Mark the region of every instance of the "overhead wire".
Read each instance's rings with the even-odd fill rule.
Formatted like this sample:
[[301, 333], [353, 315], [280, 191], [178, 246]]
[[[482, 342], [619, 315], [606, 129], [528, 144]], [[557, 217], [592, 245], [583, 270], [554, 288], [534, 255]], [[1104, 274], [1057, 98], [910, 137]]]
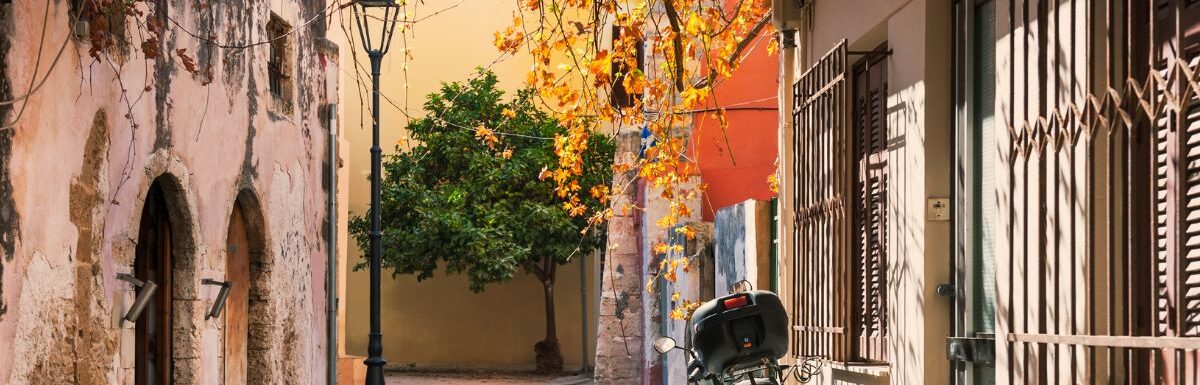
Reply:
[[[396, 109], [406, 118], [410, 120], [415, 120], [423, 117], [413, 115], [408, 112], [386, 93], [381, 90], [379, 94], [386, 102]], [[493, 129], [494, 134], [500, 136], [508, 136], [549, 141], [555, 138], [529, 135], [507, 132], [497, 131]], [[439, 121], [454, 127], [470, 131], [474, 131], [476, 129], [462, 124], [444, 119], [439, 119]], [[340, 69], [345, 73], [351, 76], [357, 82], [362, 82], [361, 75], [356, 73], [350, 73], [345, 69]], [[449, 102], [452, 103], [457, 96], [462, 94], [456, 94], [454, 98], [450, 99]], [[495, 63], [502, 61], [498, 60], [493, 62]]]
[[[0, 106], [5, 106], [26, 101], [43, 88], [59, 63], [63, 53], [71, 40], [71, 33], [68, 32], [53, 60], [40, 80], [36, 80], [40, 69], [42, 52], [44, 48], [46, 32], [49, 22], [49, 8], [53, 5], [46, 3], [38, 49], [33, 73], [30, 80], [30, 85], [25, 94], [8, 100], [0, 100]], [[210, 38], [203, 37], [185, 27], [175, 18], [168, 16], [167, 19], [172, 22], [175, 28], [200, 41], [218, 48], [227, 49], [246, 49], [261, 45], [268, 44], [296, 33], [328, 13], [336, 6], [341, 5], [338, 9], [354, 4], [358, 0], [353, 0], [345, 5], [339, 0], [331, 3], [320, 12], [286, 33], [266, 40], [242, 45], [234, 45], [226, 44]], [[12, 121], [0, 127], [0, 131], [14, 128], [26, 109], [27, 103], [24, 103]], [[74, 14], [72, 19], [77, 19], [82, 15], [83, 5]]]
[[[0, 101], [0, 106], [10, 105], [17, 102], [27, 99], [43, 86], [57, 64], [70, 38], [69, 34], [60, 48], [45, 75], [40, 82], [36, 82], [35, 80], [40, 69], [42, 52], [44, 48], [48, 21], [49, 11], [51, 4], [46, 3], [43, 20], [43, 24], [36, 56], [35, 63], [31, 76], [29, 88], [25, 94], [18, 98], [11, 101]], [[0, 132], [14, 128], [26, 109], [28, 103], [22, 103], [21, 107], [11, 123], [0, 126]]]
[[[358, 1], [356, 0], [351, 1], [346, 5], [338, 6], [343, 2], [339, 0], [332, 3], [313, 16], [284, 34], [265, 40], [239, 45], [223, 43], [214, 39], [201, 36], [197, 33], [184, 27], [177, 19], [169, 16], [166, 18], [172, 23], [172, 27], [195, 39], [215, 47], [223, 49], [246, 49], [284, 39], [306, 27], [327, 14], [335, 7], [342, 9]], [[0, 100], [0, 106], [11, 105], [26, 100], [35, 93], [40, 90], [57, 64], [64, 50], [69, 44], [72, 35], [68, 33], [46, 74], [35, 86], [31, 80], [30, 91], [23, 95], [7, 100]], [[42, 40], [44, 41], [45, 31], [48, 20], [49, 3], [47, 4], [46, 15], [43, 20]], [[76, 20], [82, 13], [82, 6], [74, 16]], [[39, 45], [39, 61], [42, 47]]]
[[[358, 50], [354, 50], [351, 57], [353, 62], [353, 73], [348, 72], [344, 67], [339, 70], [352, 77], [359, 92], [360, 103], [362, 103], [362, 94], [365, 87], [363, 77], [368, 71], [355, 54]], [[419, 118], [409, 113], [407, 107], [400, 105], [386, 93], [380, 90], [379, 95], [389, 104], [411, 121]], [[492, 133], [498, 136], [506, 136], [548, 141], [555, 140], [553, 138], [499, 131], [492, 129]], [[454, 4], [441, 9], [413, 21], [410, 24], [429, 19], [461, 5], [465, 1], [460, 1]], [[512, 57], [507, 52], [502, 52], [483, 68], [489, 70], [498, 64]], [[476, 129], [462, 124], [444, 119], [439, 120], [450, 126], [469, 131], [473, 131]], [[355, 43], [353, 34], [346, 30], [345, 21], [341, 20], [344, 32], [350, 37], [350, 44]], [[468, 76], [467, 84], [475, 80], [481, 75], [477, 73]], [[447, 103], [452, 105], [462, 93], [451, 96]], [[366, 120], [360, 114], [360, 121]], [[402, 31], [403, 35], [408, 31]], [[405, 52], [406, 58], [409, 53]], [[365, 91], [369, 93], [376, 91]]]
[[[286, 33], [273, 37], [269, 39], [246, 44], [234, 45], [223, 43], [211, 38], [201, 36], [185, 27], [177, 20], [169, 15], [166, 17], [177, 29], [194, 38], [215, 47], [225, 49], [246, 49], [275, 42], [275, 41], [285, 39], [301, 30], [327, 14], [336, 6], [340, 5], [342, 1], [338, 0], [331, 3], [319, 12], [302, 23], [294, 27]], [[337, 8], [340, 10], [358, 1], [352, 0], [348, 5]]]

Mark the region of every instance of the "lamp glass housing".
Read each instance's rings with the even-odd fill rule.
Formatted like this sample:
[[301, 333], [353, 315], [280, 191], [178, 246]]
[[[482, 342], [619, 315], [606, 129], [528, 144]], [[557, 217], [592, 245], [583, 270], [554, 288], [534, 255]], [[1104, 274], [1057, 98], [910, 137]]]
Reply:
[[355, 21], [364, 49], [370, 54], [374, 53], [380, 55], [386, 54], [389, 49], [396, 25], [399, 24], [399, 19], [403, 3], [396, 0], [358, 0], [353, 8]]

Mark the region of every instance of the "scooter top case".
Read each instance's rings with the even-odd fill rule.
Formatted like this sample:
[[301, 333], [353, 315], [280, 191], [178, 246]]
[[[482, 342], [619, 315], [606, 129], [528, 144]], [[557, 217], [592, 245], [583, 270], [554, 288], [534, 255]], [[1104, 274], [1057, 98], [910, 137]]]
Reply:
[[773, 361], [782, 358], [788, 351], [788, 322], [785, 310], [778, 296], [772, 292], [758, 290], [727, 295], [702, 304], [693, 314], [694, 335], [693, 340], [693, 350], [708, 373], [718, 375], [733, 367], [760, 363], [764, 359]]

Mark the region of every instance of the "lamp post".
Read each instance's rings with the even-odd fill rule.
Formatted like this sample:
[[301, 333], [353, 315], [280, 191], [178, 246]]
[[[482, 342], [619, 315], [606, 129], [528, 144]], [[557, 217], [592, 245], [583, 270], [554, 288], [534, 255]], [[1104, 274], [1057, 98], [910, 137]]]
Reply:
[[372, 80], [372, 132], [373, 144], [371, 148], [371, 206], [370, 210], [371, 228], [369, 236], [370, 303], [370, 329], [368, 345], [368, 358], [364, 361], [367, 366], [366, 385], [384, 385], [383, 367], [386, 362], [382, 356], [382, 336], [380, 322], [381, 250], [381, 154], [379, 130], [380, 104], [379, 84], [381, 61], [389, 49], [396, 25], [399, 21], [400, 5], [394, 0], [358, 0], [353, 6], [353, 13], [363, 46], [370, 60]]

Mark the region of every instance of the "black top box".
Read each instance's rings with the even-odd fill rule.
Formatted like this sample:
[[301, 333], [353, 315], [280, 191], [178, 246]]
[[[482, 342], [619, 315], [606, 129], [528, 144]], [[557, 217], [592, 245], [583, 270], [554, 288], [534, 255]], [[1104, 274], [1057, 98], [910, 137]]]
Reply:
[[778, 296], [770, 291], [757, 290], [727, 295], [705, 303], [693, 313], [694, 328], [693, 349], [708, 373], [718, 375], [732, 368], [758, 366], [764, 359], [772, 361], [782, 358], [788, 351], [788, 321], [786, 312]]

